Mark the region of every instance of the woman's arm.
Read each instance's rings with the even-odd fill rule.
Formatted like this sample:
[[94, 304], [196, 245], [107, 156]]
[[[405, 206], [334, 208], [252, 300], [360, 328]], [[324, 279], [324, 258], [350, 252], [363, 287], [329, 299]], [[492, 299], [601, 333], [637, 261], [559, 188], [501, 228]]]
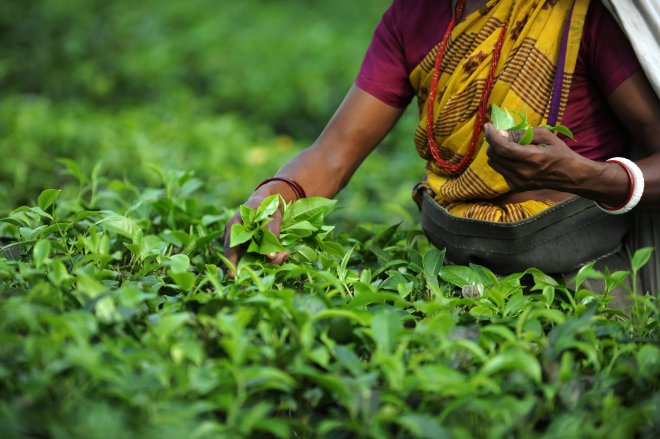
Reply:
[[[302, 186], [308, 196], [320, 196], [332, 198], [346, 185], [357, 168], [373, 149], [377, 146], [403, 113], [403, 109], [390, 106], [357, 87], [353, 86], [331, 120], [316, 141], [309, 147], [303, 150], [281, 168], [276, 175], [294, 180]], [[245, 204], [253, 208], [257, 207], [265, 197], [279, 193], [287, 201], [295, 199], [295, 194], [288, 184], [280, 181], [272, 181], [262, 186], [251, 195]], [[224, 254], [235, 266], [242, 255], [243, 249], [229, 246], [231, 226], [242, 221], [238, 212], [228, 222], [225, 228]], [[277, 212], [267, 227], [278, 237], [281, 224], [281, 213]], [[289, 256], [285, 253], [275, 253], [268, 256], [272, 262], [281, 263]]]
[[[301, 152], [278, 171], [276, 175], [294, 179], [304, 188], [308, 196], [320, 196], [332, 198], [346, 185], [357, 168], [367, 156], [382, 140], [402, 114], [403, 110], [384, 103], [356, 86], [353, 86], [331, 120], [316, 141], [309, 147]], [[274, 187], [282, 185], [273, 183]]]
[[608, 98], [608, 102], [617, 116], [643, 148], [647, 156], [635, 162], [644, 173], [645, 185], [645, 193], [639, 205], [655, 209], [660, 209], [660, 101], [654, 92], [643, 72], [639, 70], [622, 83]]
[[[617, 164], [590, 160], [574, 152], [561, 140], [545, 129], [535, 129], [534, 144], [547, 146], [522, 145], [516, 144], [509, 133], [500, 133], [487, 123], [486, 136], [489, 143], [489, 164], [505, 178], [514, 192], [548, 189], [576, 194], [604, 204], [614, 206], [621, 205], [628, 195], [629, 183], [627, 173]], [[645, 193], [638, 206], [656, 210], [660, 208], [660, 102], [652, 90], [643, 72], [638, 71], [622, 82], [608, 98], [608, 102], [625, 126], [644, 147], [648, 157], [636, 162], [645, 175]]]

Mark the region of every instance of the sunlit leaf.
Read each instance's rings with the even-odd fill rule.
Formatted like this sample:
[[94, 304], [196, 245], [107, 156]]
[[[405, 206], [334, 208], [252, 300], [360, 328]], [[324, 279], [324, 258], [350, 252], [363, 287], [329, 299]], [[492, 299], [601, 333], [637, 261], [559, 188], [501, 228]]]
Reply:
[[554, 126], [548, 125], [543, 125], [543, 127], [553, 132], [557, 132], [562, 134], [572, 139], [574, 138], [574, 136], [571, 130], [567, 127], [561, 124], [558, 124]]
[[50, 253], [51, 247], [50, 241], [46, 240], [39, 240], [35, 245], [33, 251], [34, 262], [37, 267], [41, 267], [44, 264]]
[[390, 353], [396, 346], [399, 332], [402, 327], [402, 322], [400, 316], [394, 312], [383, 312], [374, 316], [371, 323], [372, 337], [373, 337], [378, 349], [386, 353]]
[[248, 224], [249, 225], [253, 223], [254, 223], [257, 213], [257, 211], [245, 205], [241, 205], [239, 208], [241, 218], [244, 224]]
[[575, 291], [579, 290], [579, 289], [586, 279], [593, 279], [598, 278], [603, 276], [594, 269], [595, 261], [585, 265], [580, 268], [575, 278]]
[[637, 250], [633, 256], [631, 264], [632, 266], [633, 272], [637, 272], [648, 263], [654, 251], [654, 247], [645, 247]]
[[494, 127], [499, 130], [508, 130], [512, 127], [516, 125], [515, 121], [513, 117], [506, 109], [500, 108], [497, 104], [493, 103], [491, 106], [491, 121]]
[[268, 230], [264, 230], [262, 240], [258, 250], [258, 253], [266, 255], [275, 252], [283, 252], [287, 249], [282, 245], [278, 239], [273, 233]]
[[114, 212], [105, 211], [103, 212], [104, 218], [101, 220], [96, 222], [95, 224], [108, 231], [119, 234], [132, 239], [136, 233], [140, 228], [132, 219]]
[[279, 206], [280, 202], [280, 198], [278, 194], [272, 195], [264, 199], [261, 204], [258, 208], [256, 212], [255, 222], [260, 222], [265, 220], [275, 213]]
[[190, 261], [187, 255], [183, 254], [177, 254], [169, 257], [167, 263], [170, 267], [171, 271], [174, 273], [184, 273], [189, 269], [190, 265]]
[[525, 132], [521, 138], [518, 142], [521, 145], [526, 145], [530, 144], [533, 140], [534, 136], [533, 131], [530, 127], [525, 130]]
[[310, 221], [310, 218], [325, 214], [336, 204], [336, 200], [319, 197], [309, 197], [297, 201], [288, 205], [285, 210], [283, 221], [284, 224], [294, 224], [303, 221]]
[[447, 265], [442, 267], [439, 273], [440, 278], [447, 282], [456, 286], [461, 287], [470, 284], [476, 285], [480, 283], [481, 279], [480, 275], [470, 268], [462, 265]]
[[624, 280], [630, 276], [630, 271], [616, 271], [605, 276], [606, 293], [611, 291], [618, 286], [622, 284]]
[[437, 276], [441, 269], [444, 261], [445, 253], [445, 249], [441, 250], [434, 248], [424, 254], [423, 261], [423, 265], [425, 273], [429, 276]]
[[46, 189], [39, 195], [38, 200], [38, 205], [42, 210], [46, 210], [56, 201], [62, 191], [58, 189]]
[[248, 231], [242, 223], [236, 223], [231, 226], [230, 233], [230, 246], [235, 247], [244, 243], [250, 240], [255, 235], [256, 231], [252, 230]]
[[428, 415], [411, 413], [402, 416], [397, 419], [397, 423], [401, 425], [415, 437], [433, 439], [438, 439], [451, 438], [451, 435], [445, 430], [437, 419]]
[[641, 347], [641, 349], [637, 352], [636, 359], [639, 370], [642, 376], [649, 377], [657, 376], [660, 371], [660, 348], [654, 345], [646, 344]]

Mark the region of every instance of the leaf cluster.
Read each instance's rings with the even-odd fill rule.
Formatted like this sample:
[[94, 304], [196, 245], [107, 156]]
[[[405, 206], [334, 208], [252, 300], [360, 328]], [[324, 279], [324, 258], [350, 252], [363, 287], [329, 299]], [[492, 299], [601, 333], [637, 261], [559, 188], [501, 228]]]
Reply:
[[[492, 104], [491, 109], [491, 120], [495, 128], [499, 130], [516, 131], [525, 131], [518, 143], [522, 145], [530, 144], [533, 140], [533, 127], [528, 123], [526, 115], [514, 110], [511, 111], [521, 120], [517, 123], [509, 110], [505, 108], [501, 108], [496, 104]], [[557, 124], [553, 126], [545, 124], [541, 126], [553, 132], [560, 133], [572, 139], [573, 135], [572, 131], [567, 127], [561, 124]]]
[[[220, 236], [231, 213], [204, 199], [204, 184], [187, 172], [162, 172], [159, 185], [138, 188], [125, 181], [92, 177], [76, 191], [45, 190], [35, 203], [18, 208], [0, 222], [4, 243], [0, 260], [0, 431], [3, 437], [57, 436], [172, 437], [556, 437], [560, 435], [591, 437], [651, 437], [658, 428], [657, 404], [660, 393], [657, 295], [626, 292], [625, 277], [635, 275], [653, 255], [649, 248], [633, 256], [630, 272], [600, 272], [588, 264], [569, 282], [534, 269], [499, 277], [485, 267], [450, 265], [442, 251], [431, 246], [418, 229], [364, 223], [349, 234], [336, 234], [323, 223], [332, 201], [309, 199], [285, 206], [281, 243], [291, 252], [291, 258], [280, 267], [250, 256], [241, 261], [233, 280], [223, 273]], [[270, 200], [254, 211], [245, 211], [247, 224], [263, 226], [275, 203]], [[631, 303], [625, 312], [612, 307], [613, 294], [621, 289]], [[589, 282], [602, 282], [608, 294], [598, 296], [585, 287]]]
[[[239, 206], [242, 222], [232, 225], [230, 239], [230, 245], [234, 247], [248, 243], [246, 252], [264, 255], [274, 252], [281, 252], [306, 241], [323, 240], [335, 227], [324, 225], [324, 218], [336, 201], [318, 197], [305, 198], [288, 204], [278, 195], [273, 195], [264, 199], [256, 210], [244, 205]], [[281, 240], [265, 227], [272, 220], [272, 216], [282, 205]]]

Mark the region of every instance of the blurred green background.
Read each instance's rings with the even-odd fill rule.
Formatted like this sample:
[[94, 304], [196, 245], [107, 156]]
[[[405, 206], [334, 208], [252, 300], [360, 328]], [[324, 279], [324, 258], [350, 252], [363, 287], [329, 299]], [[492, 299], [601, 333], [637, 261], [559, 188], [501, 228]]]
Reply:
[[[206, 183], [204, 197], [212, 197], [220, 206], [233, 209], [248, 196], [256, 183], [272, 175], [286, 160], [310, 143], [324, 126], [354, 80], [376, 24], [390, 2], [386, 0], [338, 0], [330, 2], [295, 0], [189, 1], [67, 0], [7, 0], [0, 2], [0, 156], [0, 209], [4, 212], [33, 201], [44, 187], [65, 188], [75, 182], [59, 159], [71, 159], [88, 175], [99, 162], [99, 173], [110, 178], [124, 178], [142, 186], [153, 184], [155, 176], [149, 168], [191, 170]], [[341, 197], [336, 220], [342, 228], [364, 221], [389, 222], [417, 221], [409, 189], [423, 175], [423, 162], [417, 157], [411, 142], [416, 110], [412, 106], [394, 131], [361, 168]]]

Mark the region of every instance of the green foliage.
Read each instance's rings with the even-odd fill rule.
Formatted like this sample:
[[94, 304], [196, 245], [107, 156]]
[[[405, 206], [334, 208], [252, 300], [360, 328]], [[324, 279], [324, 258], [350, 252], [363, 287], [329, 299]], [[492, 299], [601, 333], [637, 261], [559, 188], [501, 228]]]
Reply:
[[[299, 200], [293, 203], [287, 204], [277, 194], [264, 199], [260, 206], [256, 210], [243, 205], [240, 208], [242, 223], [232, 225], [230, 232], [230, 246], [244, 245], [248, 253], [254, 253], [265, 255], [276, 252], [289, 251], [295, 255], [299, 254], [309, 261], [316, 258], [316, 253], [310, 245], [321, 242], [335, 227], [324, 225], [324, 218], [336, 201], [318, 197], [312, 197]], [[266, 226], [271, 222], [271, 216], [282, 206], [282, 221], [280, 231], [281, 242]]]
[[[631, 272], [602, 273], [584, 266], [571, 286], [533, 269], [500, 278], [484, 267], [447, 265], [443, 251], [432, 247], [417, 227], [409, 190], [424, 172], [410, 146], [416, 115], [412, 113], [361, 168], [339, 199], [344, 208], [329, 212], [334, 202], [314, 197], [284, 206], [280, 243], [264, 232], [276, 198], [253, 210], [242, 208], [244, 225], [233, 238], [255, 251], [241, 260], [233, 280], [225, 274], [222, 252], [223, 226], [257, 181], [267, 177], [318, 133], [352, 82], [377, 19], [390, 2], [306, 2], [298, 0], [224, 2], [43, 1], [0, 1], [0, 155], [0, 437], [148, 438], [213, 437], [652, 437], [659, 429], [658, 300], [653, 294], [631, 294], [632, 307], [624, 312], [611, 308], [611, 295], [595, 295], [584, 288], [586, 279], [600, 278], [611, 291], [629, 276], [636, 292], [636, 273], [651, 259], [651, 248], [632, 255]], [[292, 255], [282, 267], [269, 264], [260, 256], [282, 245]]]
[[315, 136], [339, 103], [354, 78], [378, 19], [390, 2], [383, 0], [364, 2], [304, 2], [299, 0], [219, 2], [208, 0], [189, 0], [184, 2], [145, 0], [138, 5], [129, 0], [74, 0], [47, 2], [36, 0], [9, 1], [0, 4], [0, 39], [3, 43], [0, 65], [0, 88], [6, 92], [47, 96], [58, 102], [67, 101], [73, 96], [102, 107], [132, 106], [147, 102], [153, 105], [175, 106], [192, 98], [215, 112], [240, 112], [253, 122], [268, 121], [281, 132]]
[[[373, 31], [389, 1], [353, 2], [345, 0], [309, 3], [298, 0], [222, 2], [195, 0], [180, 2], [147, 0], [142, 2], [96, 0], [53, 2], [29, 0], [0, 2], [0, 136], [0, 212], [6, 213], [18, 205], [29, 203], [44, 188], [60, 188], [82, 173], [88, 177], [99, 162], [104, 175], [130, 181], [141, 186], [157, 183], [146, 165], [153, 164], [162, 169], [194, 169], [198, 178], [209, 183], [219, 205], [235, 206], [244, 200], [255, 183], [274, 174], [280, 165], [318, 136], [354, 80]], [[383, 221], [388, 216], [403, 216], [412, 224], [413, 205], [409, 201], [411, 188], [424, 174], [411, 150], [415, 116], [412, 111], [373, 157], [364, 164], [341, 199], [366, 209], [337, 211], [334, 218], [352, 228], [362, 221]], [[389, 176], [382, 173], [385, 168], [399, 179], [400, 186], [383, 190]], [[59, 159], [65, 159], [77, 169], [62, 170]]]
[[278, 209], [280, 200], [278, 195], [273, 195], [266, 198], [260, 206], [256, 210], [243, 205], [240, 208], [242, 223], [235, 224], [231, 227], [230, 234], [230, 245], [234, 247], [250, 242], [246, 251], [258, 253], [263, 255], [284, 250], [278, 239], [265, 226], [271, 221], [271, 217]]
[[[221, 232], [231, 213], [204, 198], [205, 185], [190, 173], [162, 173], [160, 185], [143, 188], [98, 176], [75, 189], [42, 191], [37, 204], [18, 207], [0, 222], [5, 242], [0, 260], [0, 405], [2, 437], [48, 436], [91, 437], [112, 435], [119, 437], [295, 437], [487, 437], [580, 435], [590, 437], [650, 436], [658, 427], [657, 404], [660, 393], [660, 367], [658, 361], [658, 300], [652, 295], [633, 296], [633, 306], [625, 313], [610, 307], [611, 297], [572, 287], [535, 269], [500, 278], [484, 267], [445, 265], [443, 251], [430, 247], [420, 231], [400, 226], [366, 226], [338, 236], [323, 221], [333, 201], [315, 198], [284, 205], [282, 242], [293, 255], [279, 267], [258, 258], [243, 258], [232, 281], [222, 270]], [[256, 209], [242, 209], [245, 228], [259, 234], [280, 201], [272, 196]], [[633, 256], [633, 270], [638, 270], [651, 256], [647, 248]], [[581, 277], [594, 273], [593, 267], [586, 267]]]

